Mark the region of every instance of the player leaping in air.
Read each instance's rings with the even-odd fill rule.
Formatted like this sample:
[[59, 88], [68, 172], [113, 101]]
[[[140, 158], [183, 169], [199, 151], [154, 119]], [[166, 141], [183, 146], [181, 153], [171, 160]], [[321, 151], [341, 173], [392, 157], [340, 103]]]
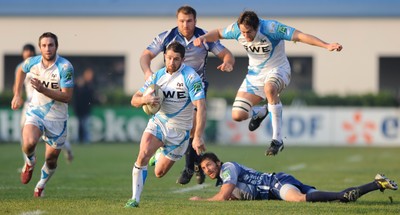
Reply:
[[[278, 22], [273, 20], [264, 20], [259, 18], [255, 12], [251, 11], [244, 11], [239, 17], [237, 21], [225, 28], [213, 30], [204, 35], [199, 37], [194, 41], [194, 45], [199, 46], [206, 42], [211, 42], [220, 39], [235, 39], [246, 49], [249, 59], [249, 63], [248, 72], [245, 79], [239, 89], [233, 104], [232, 115], [233, 120], [238, 121], [242, 121], [251, 118], [248, 130], [253, 131], [257, 129], [264, 118], [271, 112], [272, 128], [272, 140], [270, 146], [265, 153], [267, 155], [275, 155], [283, 149], [283, 143], [281, 130], [282, 124], [282, 104], [280, 100], [279, 95], [290, 82], [291, 72], [290, 66], [287, 57], [285, 53], [284, 40], [300, 42], [324, 48], [330, 51], [342, 51], [342, 45], [335, 43], [327, 43], [314, 36], [307, 34]], [[262, 107], [252, 107], [264, 100], [269, 104]]]

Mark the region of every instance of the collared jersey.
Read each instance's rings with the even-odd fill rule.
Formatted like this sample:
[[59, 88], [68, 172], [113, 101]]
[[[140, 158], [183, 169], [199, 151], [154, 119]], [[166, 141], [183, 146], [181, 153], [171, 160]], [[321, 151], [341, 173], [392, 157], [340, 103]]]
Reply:
[[247, 42], [245, 38], [242, 34], [237, 23], [236, 22], [223, 29], [222, 37], [226, 39], [236, 39], [244, 47], [247, 52], [249, 59], [249, 72], [252, 71], [259, 73], [260, 70], [270, 70], [273, 68], [281, 66], [285, 64], [289, 64], [285, 51], [284, 40], [291, 40], [295, 29], [291, 27], [285, 25], [277, 21], [273, 20], [264, 20], [260, 19], [259, 26], [255, 37], [252, 42]]
[[192, 102], [197, 100], [204, 99], [205, 95], [201, 79], [195, 71], [190, 67], [182, 64], [180, 68], [175, 72], [171, 74], [167, 72], [165, 67], [156, 72], [147, 80], [145, 84], [140, 90], [143, 94], [150, 84], [158, 84], [162, 90], [164, 95], [164, 99], [161, 104], [161, 109], [153, 116], [159, 120], [172, 128], [176, 128], [188, 130], [192, 129], [193, 111], [193, 106]]
[[[37, 55], [39, 56], [31, 57], [24, 61], [22, 68], [25, 73], [30, 73], [31, 76], [41, 81], [44, 87], [53, 90], [61, 91], [61, 88], [74, 88], [74, 71], [72, 66], [70, 62], [64, 58], [57, 55], [55, 63], [47, 68], [44, 68], [42, 61], [42, 55]], [[48, 97], [45, 95], [35, 90], [34, 89], [27, 113], [29, 115], [34, 115], [38, 117], [46, 120], [57, 121], [65, 121], [68, 116], [68, 104], [63, 102], [57, 101]]]
[[151, 44], [146, 48], [150, 51], [155, 55], [157, 55], [162, 52], [164, 53], [168, 45], [173, 41], [177, 41], [183, 45], [186, 49], [184, 63], [189, 66], [193, 68], [199, 75], [204, 82], [206, 80], [205, 69], [207, 61], [208, 52], [212, 52], [214, 55], [218, 55], [225, 47], [218, 41], [214, 42], [208, 42], [199, 47], [194, 46], [193, 41], [200, 36], [205, 34], [207, 32], [200, 28], [195, 27], [194, 35], [189, 42], [184, 36], [180, 34], [177, 27], [172, 29], [164, 32], [155, 37]]

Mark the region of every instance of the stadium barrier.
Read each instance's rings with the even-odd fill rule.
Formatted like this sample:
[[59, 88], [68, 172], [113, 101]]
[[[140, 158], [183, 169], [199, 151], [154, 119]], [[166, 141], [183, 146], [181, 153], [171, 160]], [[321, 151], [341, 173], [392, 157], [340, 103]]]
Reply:
[[[283, 119], [282, 134], [284, 139], [285, 145], [324, 145], [347, 146], [400, 146], [400, 109], [392, 108], [358, 108], [336, 107], [284, 107], [283, 112]], [[219, 122], [217, 132], [218, 142], [225, 144], [269, 145], [272, 136], [271, 121], [268, 116], [255, 132], [249, 132], [247, 127], [249, 119], [245, 122], [233, 122], [230, 118], [230, 111], [228, 111], [224, 120]]]
[[[333, 107], [288, 107], [283, 108], [283, 122], [282, 133], [286, 145], [311, 145], [364, 146], [400, 146], [400, 109], [392, 108], [355, 108]], [[98, 107], [93, 110], [90, 121], [90, 135], [93, 142], [139, 142], [143, 131], [147, 124], [149, 116], [145, 115], [141, 109], [126, 107]], [[231, 107], [220, 104], [207, 110], [211, 113], [208, 118], [205, 137], [207, 141], [221, 144], [250, 145], [268, 145], [272, 135], [270, 117], [266, 118], [259, 128], [253, 132], [248, 131], [248, 120], [243, 122], [234, 122], [231, 118]], [[0, 142], [2, 143], [20, 140], [20, 112], [4, 108], [0, 110]], [[72, 142], [77, 140], [78, 134], [78, 120], [71, 111], [68, 125], [69, 137]], [[219, 110], [219, 114], [214, 114], [214, 110]]]

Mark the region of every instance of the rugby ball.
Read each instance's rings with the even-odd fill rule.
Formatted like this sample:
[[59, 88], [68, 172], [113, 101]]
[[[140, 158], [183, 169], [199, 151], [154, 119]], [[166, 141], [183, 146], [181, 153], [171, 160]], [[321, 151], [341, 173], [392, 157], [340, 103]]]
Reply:
[[[153, 115], [157, 113], [160, 110], [162, 101], [163, 101], [164, 97], [163, 91], [161, 90], [160, 86], [156, 84], [152, 84], [147, 88], [143, 94], [143, 95], [147, 95], [152, 92], [153, 96], [157, 96], [160, 97], [160, 103], [158, 104], [146, 104], [142, 106], [142, 107], [144, 111], [147, 115]], [[154, 91], [154, 92], [151, 91], [155, 90]]]

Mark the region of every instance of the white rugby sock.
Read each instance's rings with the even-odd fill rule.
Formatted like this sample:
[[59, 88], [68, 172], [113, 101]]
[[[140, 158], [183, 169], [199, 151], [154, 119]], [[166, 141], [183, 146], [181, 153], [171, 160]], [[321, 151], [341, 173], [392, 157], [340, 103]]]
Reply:
[[41, 177], [39, 181], [36, 186], [38, 188], [43, 188], [47, 185], [46, 184], [53, 174], [55, 173], [56, 169], [49, 169], [46, 162], [45, 162], [41, 170]]
[[252, 116], [248, 116], [251, 118], [253, 116], [258, 115], [256, 116], [261, 117], [265, 116], [266, 112], [266, 108], [265, 107], [266, 105], [262, 106], [256, 106], [252, 107], [252, 111], [250, 112], [253, 114], [248, 114]]
[[272, 132], [272, 139], [279, 140], [277, 141], [282, 141], [281, 129], [282, 125], [282, 104], [281, 102], [279, 103], [274, 105], [270, 104], [268, 104], [268, 109], [271, 114]]
[[147, 177], [147, 165], [145, 166], [138, 166], [135, 162], [135, 164], [132, 171], [132, 199], [135, 199], [138, 204], [140, 201], [141, 192], [142, 192], [145, 181]]
[[34, 166], [36, 163], [36, 159], [35, 152], [34, 152], [29, 155], [24, 152], [23, 151], [23, 156], [26, 163], [30, 166]]

